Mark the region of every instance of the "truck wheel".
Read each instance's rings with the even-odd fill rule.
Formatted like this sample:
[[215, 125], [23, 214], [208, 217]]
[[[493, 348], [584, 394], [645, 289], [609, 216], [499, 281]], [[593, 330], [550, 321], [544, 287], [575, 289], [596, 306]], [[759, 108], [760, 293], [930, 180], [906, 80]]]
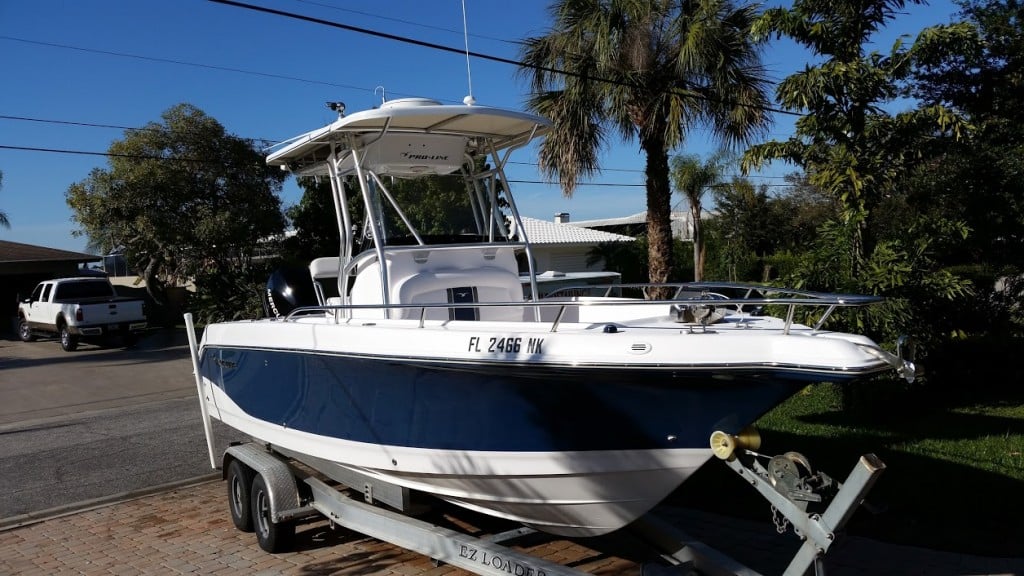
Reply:
[[254, 471], [238, 460], [232, 460], [227, 470], [227, 491], [229, 508], [232, 521], [239, 530], [246, 532], [253, 532], [253, 522], [250, 493], [254, 478]]
[[24, 342], [31, 342], [35, 340], [35, 337], [28, 322], [25, 318], [19, 318], [19, 333], [20, 339]]
[[59, 331], [60, 343], [63, 350], [69, 352], [75, 351], [77, 349], [79, 341], [79, 336], [71, 333], [66, 324], [61, 324]]
[[290, 546], [295, 536], [295, 524], [291, 522], [273, 523], [271, 516], [270, 495], [267, 489], [265, 481], [261, 475], [255, 475], [251, 492], [252, 513], [257, 540], [260, 548], [269, 553], [285, 552]]

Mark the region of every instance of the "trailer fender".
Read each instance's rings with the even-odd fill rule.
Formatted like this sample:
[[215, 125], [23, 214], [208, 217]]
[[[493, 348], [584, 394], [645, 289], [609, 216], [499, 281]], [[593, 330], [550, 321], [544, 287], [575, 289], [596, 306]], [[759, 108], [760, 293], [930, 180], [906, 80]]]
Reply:
[[301, 502], [297, 484], [293, 473], [288, 464], [262, 447], [254, 444], [243, 444], [228, 447], [224, 454], [222, 470], [226, 471], [232, 460], [238, 460], [247, 466], [264, 479], [270, 502], [272, 521], [276, 523], [283, 520], [282, 513], [287, 512], [293, 512], [301, 507]]

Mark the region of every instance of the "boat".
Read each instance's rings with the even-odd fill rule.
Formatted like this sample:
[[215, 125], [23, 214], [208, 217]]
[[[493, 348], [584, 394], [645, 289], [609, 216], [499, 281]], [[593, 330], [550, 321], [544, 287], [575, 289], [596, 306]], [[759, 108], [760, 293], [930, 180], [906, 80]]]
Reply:
[[[527, 113], [467, 103], [446, 105], [429, 99], [405, 98], [346, 116], [340, 104], [338, 120], [277, 145], [266, 160], [297, 176], [329, 179], [341, 238], [340, 252], [314, 259], [300, 277], [278, 274], [267, 283], [267, 318], [208, 324], [195, 360], [210, 416], [266, 445], [409, 490], [420, 491], [468, 508], [562, 536], [593, 536], [615, 531], [648, 512], [712, 457], [711, 434], [736, 434], [812, 381], [850, 382], [894, 369], [912, 378], [912, 362], [886, 351], [865, 336], [826, 330], [824, 321], [839, 308], [876, 303], [873, 297], [825, 294], [741, 284], [608, 285], [539, 296], [531, 248], [505, 172], [510, 156], [550, 130], [549, 120]], [[462, 177], [475, 229], [440, 234], [422, 234], [396, 200], [395, 182], [429, 176]], [[361, 218], [350, 206], [361, 204]]]

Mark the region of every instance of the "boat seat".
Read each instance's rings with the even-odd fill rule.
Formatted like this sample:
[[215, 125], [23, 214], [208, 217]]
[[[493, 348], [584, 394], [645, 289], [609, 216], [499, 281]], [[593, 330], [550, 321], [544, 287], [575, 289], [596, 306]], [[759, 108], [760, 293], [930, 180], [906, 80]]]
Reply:
[[315, 292], [320, 305], [336, 305], [340, 304], [340, 298], [326, 298], [321, 280], [333, 280], [336, 285], [339, 272], [340, 261], [340, 257], [321, 257], [313, 260], [308, 267], [311, 275]]
[[[523, 302], [522, 287], [518, 275], [498, 267], [482, 267], [473, 270], [445, 269], [421, 272], [408, 277], [399, 282], [393, 295], [398, 303], [409, 304], [467, 303], [471, 302], [490, 303]], [[523, 320], [522, 307], [507, 307], [457, 308], [436, 308], [426, 312], [426, 319], [473, 320], [497, 320], [502, 321]], [[419, 309], [403, 309], [397, 317], [419, 317]]]
[[[522, 321], [524, 313], [522, 307], [514, 306], [468, 308], [447, 308], [440, 305], [455, 302], [506, 303], [523, 301], [522, 289], [512, 248], [482, 248], [477, 245], [451, 250], [432, 251], [428, 248], [421, 250], [403, 250], [389, 251], [386, 256], [390, 274], [389, 298], [393, 304], [432, 304], [439, 305], [426, 311], [425, 318], [432, 320], [477, 320]], [[380, 263], [375, 259], [359, 267], [349, 296], [353, 305], [381, 304]], [[391, 318], [420, 318], [421, 310], [417, 308], [395, 309]], [[358, 309], [353, 311], [353, 317], [366, 318], [383, 317], [383, 310]]]

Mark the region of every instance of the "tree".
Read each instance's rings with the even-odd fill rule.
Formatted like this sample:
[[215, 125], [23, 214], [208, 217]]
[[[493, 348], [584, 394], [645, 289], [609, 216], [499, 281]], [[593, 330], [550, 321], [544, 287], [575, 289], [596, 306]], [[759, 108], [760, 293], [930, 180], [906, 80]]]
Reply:
[[[798, 288], [886, 296], [882, 305], [832, 315], [830, 327], [866, 333], [882, 343], [893, 343], [898, 335], [908, 332], [926, 342], [919, 350], [923, 359], [946, 330], [935, 330], [948, 310], [971, 294], [971, 283], [941, 266], [934, 247], [940, 239], [929, 222], [909, 212], [899, 233], [876, 226], [879, 212], [894, 207], [930, 142], [967, 137], [970, 127], [961, 115], [941, 105], [921, 106], [894, 115], [882, 108], [901, 95], [900, 84], [909, 77], [916, 54], [965, 36], [964, 27], [933, 28], [923, 31], [909, 48], [899, 39], [887, 53], [864, 50], [871, 37], [908, 4], [921, 4], [922, 0], [865, 0], [853, 3], [828, 0], [795, 0], [790, 8], [768, 9], [753, 28], [757, 35], [787, 36], [810, 50], [815, 63], [784, 79], [776, 89], [776, 99], [784, 109], [805, 114], [796, 121], [795, 135], [785, 142], [771, 141], [751, 147], [744, 155], [743, 170], [780, 158], [802, 168], [811, 184], [837, 203], [840, 217], [823, 222], [813, 243], [798, 256], [794, 273], [783, 281]], [[844, 405], [854, 405], [854, 387], [843, 387]], [[953, 221], [946, 233], [964, 235], [967, 229]]]
[[571, 196], [580, 180], [599, 171], [598, 158], [612, 130], [626, 141], [636, 139], [646, 158], [646, 193], [650, 282], [667, 282], [673, 266], [670, 217], [671, 207], [668, 155], [695, 125], [706, 125], [727, 146], [744, 143], [767, 127], [765, 80], [758, 47], [749, 34], [756, 13], [753, 5], [736, 6], [728, 0], [698, 0], [680, 3], [664, 0], [558, 0], [552, 7], [553, 27], [546, 35], [525, 40], [520, 73], [529, 79], [533, 92], [528, 106], [555, 123], [540, 145], [539, 162], [542, 173], [549, 178], [559, 177], [564, 195]]
[[268, 166], [252, 142], [227, 133], [221, 124], [190, 104], [179, 104], [162, 113], [162, 122], [151, 122], [142, 129], [127, 132], [122, 140], [115, 141], [108, 150], [108, 169], [95, 168], [85, 180], [71, 185], [65, 195], [75, 220], [82, 228], [75, 233], [88, 236], [90, 243], [104, 251], [123, 249], [126, 259], [142, 272], [151, 296], [158, 302], [163, 302], [162, 288], [166, 283], [194, 281], [208, 320], [257, 313], [256, 274], [263, 271], [254, 265], [253, 254], [260, 242], [281, 232], [284, 224], [278, 193], [285, 174]]
[[[865, 53], [863, 45], [908, 2], [904, 0], [868, 0], [852, 3], [823, 0], [797, 0], [790, 9], [776, 8], [765, 11], [753, 29], [759, 35], [787, 36], [806, 47], [822, 61], [788, 77], [778, 85], [776, 96], [783, 109], [807, 113], [796, 121], [795, 135], [785, 142], [772, 141], [751, 147], [744, 156], [743, 168], [757, 167], [768, 161], [781, 159], [803, 167], [811, 183], [839, 201], [842, 209], [843, 226], [849, 233], [849, 276], [855, 278], [871, 242], [863, 237], [869, 213], [883, 198], [898, 192], [898, 184], [907, 175], [918, 149], [907, 144], [920, 141], [923, 135], [961, 137], [969, 128], [962, 118], [943, 106], [927, 106], [892, 116], [880, 107], [899, 96], [898, 82], [910, 75], [914, 54], [933, 44], [936, 36], [958, 35], [961, 29], [950, 29], [948, 34], [927, 31], [908, 49], [898, 40], [887, 56], [877, 52]], [[924, 0], [910, 0], [913, 5]]]
[[306, 266], [314, 258], [339, 254], [340, 238], [339, 227], [329, 181], [325, 179], [298, 178], [298, 186], [303, 189], [303, 196], [298, 203], [286, 209], [286, 214], [295, 233], [282, 242], [282, 255], [285, 261], [295, 265]]
[[[6, 212], [0, 210], [0, 227], [6, 228], [10, 228], [10, 222]], [[0, 170], [0, 189], [2, 189], [3, 174]]]
[[694, 281], [699, 282], [703, 279], [704, 261], [705, 254], [703, 241], [701, 216], [702, 212], [702, 199], [705, 194], [723, 184], [724, 174], [723, 156], [721, 153], [703, 162], [699, 156], [693, 155], [676, 156], [671, 159], [671, 179], [675, 189], [687, 198], [693, 230], [693, 247]]
[[928, 104], [947, 106], [964, 114], [975, 128], [969, 141], [940, 141], [932, 144], [929, 156], [915, 176], [915, 195], [908, 200], [934, 218], [957, 214], [973, 232], [967, 241], [951, 247], [944, 257], [949, 264], [977, 265], [982, 263], [1006, 274], [1024, 269], [1024, 101], [1024, 6], [1018, 1], [978, 0], [960, 3], [965, 21], [955, 27], [969, 26], [952, 47], [942, 41], [946, 33], [917, 55], [912, 77], [906, 87], [907, 94]]
[[708, 248], [708, 276], [731, 281], [755, 281], [768, 282], [777, 277], [792, 275], [802, 253], [817, 240], [819, 226], [838, 215], [835, 204], [807, 182], [803, 175], [794, 173], [786, 176], [787, 185], [779, 192], [770, 194], [768, 185], [755, 186], [748, 178], [736, 177], [712, 190], [716, 217], [706, 223], [705, 238]]

